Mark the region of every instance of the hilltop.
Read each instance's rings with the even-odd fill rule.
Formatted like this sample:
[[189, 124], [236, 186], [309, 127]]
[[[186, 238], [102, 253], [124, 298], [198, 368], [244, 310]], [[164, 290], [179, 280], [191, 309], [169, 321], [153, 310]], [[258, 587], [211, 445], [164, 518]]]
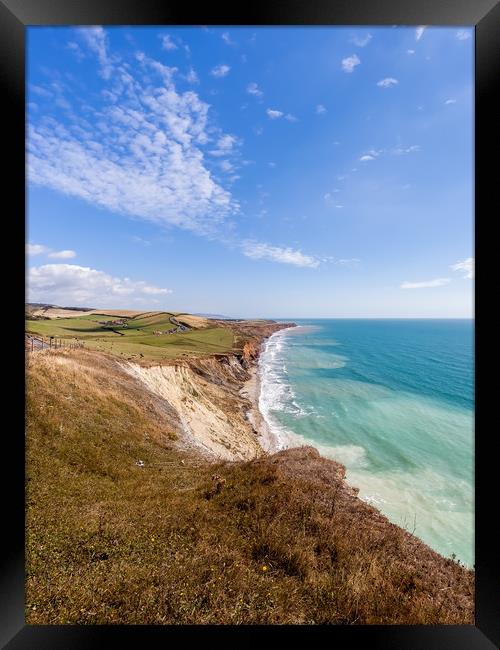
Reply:
[[158, 361], [186, 356], [202, 356], [225, 353], [241, 353], [253, 326], [258, 328], [272, 322], [263, 320], [248, 321], [213, 319], [179, 312], [91, 309], [77, 309], [46, 305], [27, 305], [26, 334], [47, 339], [56, 338], [67, 344], [77, 341], [84, 344], [85, 348], [108, 353], [130, 360]]

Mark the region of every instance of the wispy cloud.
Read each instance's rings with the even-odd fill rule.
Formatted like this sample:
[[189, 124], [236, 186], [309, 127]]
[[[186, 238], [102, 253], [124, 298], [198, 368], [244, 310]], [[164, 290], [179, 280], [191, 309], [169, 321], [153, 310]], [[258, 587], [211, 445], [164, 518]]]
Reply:
[[113, 64], [107, 50], [108, 46], [106, 33], [102, 26], [95, 26], [93, 27], [83, 27], [78, 29], [79, 33], [90, 50], [95, 54], [96, 54], [100, 65], [100, 74], [105, 79], [109, 79], [113, 69]]
[[412, 55], [414, 55], [416, 51], [413, 49], [408, 49], [407, 52], [407, 54]]
[[258, 85], [256, 82], [252, 82], [248, 84], [246, 91], [250, 94], [256, 96], [260, 98], [264, 95], [263, 91], [259, 89]]
[[370, 33], [365, 33], [367, 34], [359, 35], [357, 34], [353, 36], [350, 40], [350, 42], [359, 47], [364, 47], [370, 42], [373, 37]]
[[235, 42], [231, 40], [229, 33], [230, 32], [224, 32], [221, 36], [222, 40], [228, 45], [233, 46], [237, 44]]
[[143, 246], [147, 246], [148, 247], [151, 245], [151, 241], [145, 239], [139, 236], [134, 235], [130, 237], [132, 241]]
[[173, 293], [170, 289], [157, 287], [144, 281], [134, 281], [128, 278], [122, 278], [114, 277], [102, 271], [82, 266], [66, 264], [49, 264], [29, 269], [28, 291], [31, 302], [48, 302], [68, 305], [101, 307], [105, 306], [114, 307], [127, 306], [133, 303], [137, 303], [142, 305], [159, 303], [158, 296]]
[[74, 250], [66, 249], [67, 250], [55, 251], [54, 251], [48, 254], [49, 259], [50, 258], [61, 259], [70, 259], [76, 257], [76, 253]]
[[67, 49], [71, 51], [79, 62], [86, 58], [85, 54], [84, 53], [80, 47], [79, 44], [73, 41], [71, 41], [67, 43]]
[[410, 282], [404, 281], [400, 286], [400, 288], [405, 289], [411, 289], [430, 288], [444, 286], [450, 282], [450, 278], [437, 278], [432, 280], [417, 282]]
[[227, 76], [227, 75], [230, 71], [231, 67], [225, 64], [220, 64], [211, 69], [213, 70], [211, 70], [210, 74], [216, 78], [221, 78]]
[[350, 56], [343, 59], [341, 63], [343, 70], [348, 73], [352, 73], [355, 67], [361, 63], [361, 61], [357, 55], [355, 54]]
[[457, 100], [453, 98], [449, 98], [443, 103], [446, 105], [448, 105], [455, 104]]
[[170, 35], [168, 34], [162, 34], [164, 35], [160, 35], [161, 45], [162, 49], [169, 51], [176, 50], [178, 49], [178, 47], [173, 41]]
[[456, 34], [456, 38], [460, 40], [466, 40], [470, 38], [471, 38], [472, 34], [470, 30], [458, 30]]
[[387, 88], [398, 84], [399, 82], [397, 79], [390, 77], [381, 80], [377, 82], [377, 86], [385, 88]]
[[267, 114], [270, 119], [276, 119], [280, 118], [285, 114], [281, 111], [267, 108], [266, 111]]
[[395, 148], [391, 150], [391, 153], [398, 155], [406, 154], [420, 151], [421, 149], [420, 145], [412, 145], [408, 146], [400, 146]]
[[327, 111], [326, 107], [324, 105], [320, 104], [319, 103], [316, 107], [316, 113], [319, 114], [325, 114]]
[[363, 154], [359, 159], [359, 160], [364, 162], [373, 160], [379, 156], [382, 152], [384, 150], [376, 150], [372, 149]]
[[287, 113], [284, 117], [284, 119], [290, 122], [297, 122], [298, 120], [299, 119], [295, 116], [289, 113]]
[[315, 268], [319, 266], [320, 262], [317, 258], [303, 253], [299, 250], [295, 250], [291, 248], [284, 248], [250, 240], [245, 240], [242, 245], [243, 254], [252, 259], [262, 259], [275, 262], [294, 265], [294, 266]]
[[334, 264], [345, 267], [349, 268], [353, 268], [357, 266], [358, 266], [361, 261], [359, 258], [349, 258], [347, 259], [338, 259], [334, 260]]
[[188, 82], [191, 83], [195, 83], [193, 84], [199, 83], [199, 79], [197, 74], [195, 70], [191, 67], [188, 72], [188, 73], [185, 77]]
[[[108, 209], [119, 214], [142, 218], [163, 225], [174, 225], [202, 234], [210, 233], [239, 207], [230, 193], [215, 179], [205, 161], [205, 148], [226, 142], [219, 128], [208, 120], [209, 107], [194, 91], [178, 92], [173, 81], [175, 70], [138, 52], [135, 61], [125, 63], [115, 56], [101, 94], [102, 102], [93, 108], [79, 95], [77, 85], [68, 96], [74, 106], [71, 119], [63, 124], [50, 114], [51, 106], [49, 101], [42, 117], [31, 120], [28, 131], [28, 178], [31, 183], [53, 189]], [[105, 43], [106, 35], [100, 30], [92, 30], [92, 39]], [[76, 113], [82, 102], [86, 105], [86, 113]]]
[[427, 27], [428, 26], [423, 25], [421, 26], [419, 26], [416, 28], [415, 37], [418, 42], [422, 37]]
[[464, 273], [463, 278], [472, 279], [474, 278], [475, 268], [475, 258], [471, 257], [458, 262], [449, 267], [454, 271], [460, 271]]
[[216, 144], [216, 148], [209, 151], [210, 154], [214, 156], [223, 156], [228, 155], [239, 142], [238, 138], [235, 135], [225, 134], [219, 138]]
[[26, 254], [30, 256], [35, 256], [43, 254], [48, 252], [50, 249], [44, 245], [38, 244], [37, 244], [30, 243], [26, 244]]

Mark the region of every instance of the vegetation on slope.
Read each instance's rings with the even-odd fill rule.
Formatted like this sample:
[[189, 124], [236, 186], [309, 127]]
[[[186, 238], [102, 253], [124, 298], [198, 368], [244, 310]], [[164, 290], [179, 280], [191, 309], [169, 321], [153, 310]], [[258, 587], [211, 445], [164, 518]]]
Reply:
[[473, 573], [440, 556], [358, 499], [344, 482], [342, 466], [321, 457], [311, 448], [292, 450], [246, 462], [213, 464], [182, 448], [176, 439], [182, 432], [175, 413], [119, 368], [114, 358], [87, 351], [61, 351], [29, 354], [27, 394], [27, 618], [28, 624], [79, 623], [177, 624], [316, 623], [363, 624], [473, 623]]
[[[46, 337], [54, 336], [73, 341], [77, 339], [84, 342], [87, 348], [109, 353], [128, 359], [147, 359], [156, 360], [176, 358], [182, 356], [195, 356], [226, 352], [233, 349], [235, 339], [231, 330], [211, 323], [205, 319], [165, 312], [146, 312], [126, 317], [105, 310], [74, 317], [37, 320], [27, 319], [25, 328], [28, 333]], [[176, 328], [176, 322], [187, 325], [188, 330], [174, 333], [165, 333]], [[102, 325], [114, 317], [125, 322], [121, 324]], [[163, 332], [160, 336], [154, 332]]]

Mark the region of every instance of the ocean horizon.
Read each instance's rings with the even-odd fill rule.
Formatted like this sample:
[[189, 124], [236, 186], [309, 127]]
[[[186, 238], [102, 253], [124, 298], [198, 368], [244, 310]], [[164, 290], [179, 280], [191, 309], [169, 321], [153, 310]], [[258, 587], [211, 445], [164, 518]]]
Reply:
[[261, 388], [259, 407], [280, 448], [307, 444], [316, 447], [321, 454], [346, 465], [348, 482], [359, 489], [359, 496], [385, 514], [394, 523], [413, 533], [446, 558], [454, 556], [469, 567], [474, 565], [474, 319], [351, 318], [317, 319], [289, 319], [298, 326], [275, 333], [264, 345], [259, 364]]

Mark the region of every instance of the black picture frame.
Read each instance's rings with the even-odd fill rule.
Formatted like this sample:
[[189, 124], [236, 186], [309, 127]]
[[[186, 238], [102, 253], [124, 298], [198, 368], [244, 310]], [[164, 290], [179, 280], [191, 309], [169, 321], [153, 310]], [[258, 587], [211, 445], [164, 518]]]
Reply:
[[[23, 265], [26, 228], [18, 213], [25, 209], [25, 166], [24, 149], [25, 127], [25, 29], [33, 25], [137, 25], [141, 24], [274, 25], [437, 25], [476, 26], [476, 175], [476, 214], [485, 217], [489, 207], [494, 205], [496, 165], [489, 166], [484, 160], [498, 137], [498, 108], [492, 97], [500, 76], [500, 5], [497, 0], [379, 0], [308, 0], [257, 0], [244, 7], [204, 4], [193, 10], [186, 3], [143, 0], [0, 0], [0, 83], [2, 91], [4, 120], [4, 160], [8, 160], [3, 184], [4, 202], [8, 199], [18, 223], [9, 234], [8, 247], [13, 250], [14, 264]], [[20, 273], [17, 285], [6, 275], [12, 292], [13, 338], [20, 345], [9, 344], [6, 352], [12, 354], [9, 410], [14, 416], [14, 426], [3, 428], [3, 505], [5, 550], [0, 557], [0, 645], [11, 650], [26, 648], [42, 650], [96, 648], [133, 643], [144, 647], [170, 641], [194, 642], [196, 635], [202, 642], [227, 641], [236, 644], [264, 633], [270, 643], [288, 631], [287, 626], [256, 626], [241, 628], [225, 626], [31, 626], [24, 623], [24, 500], [24, 438], [21, 432], [24, 409], [24, 325], [17, 328], [17, 316], [24, 318], [24, 279]], [[475, 545], [476, 549], [476, 624], [463, 626], [293, 626], [293, 640], [311, 642], [311, 634], [320, 632], [340, 648], [359, 643], [368, 648], [444, 650], [485, 650], [500, 646], [500, 567], [495, 521], [489, 501], [496, 472], [495, 436], [483, 430], [476, 397], [476, 505]]]

